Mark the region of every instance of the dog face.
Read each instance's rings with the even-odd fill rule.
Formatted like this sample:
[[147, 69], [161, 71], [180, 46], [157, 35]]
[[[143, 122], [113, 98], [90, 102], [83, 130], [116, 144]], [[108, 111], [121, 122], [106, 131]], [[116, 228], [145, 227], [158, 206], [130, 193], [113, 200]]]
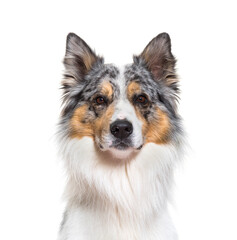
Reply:
[[125, 157], [134, 151], [138, 151], [149, 142], [157, 144], [166, 144], [172, 142], [179, 131], [179, 118], [176, 107], [177, 95], [179, 91], [175, 71], [175, 59], [171, 52], [171, 45], [169, 35], [165, 33], [160, 34], [151, 41], [140, 55], [133, 58], [133, 63], [120, 68], [110, 64], [104, 64], [103, 58], [97, 56], [83, 40], [71, 32], [67, 38], [66, 53], [64, 61], [65, 69], [65, 76], [62, 85], [64, 91], [63, 100], [64, 107], [62, 113], [61, 123], [62, 127], [66, 133], [67, 137], [80, 140], [84, 137], [91, 137], [100, 151], [108, 151], [117, 156], [121, 157]]

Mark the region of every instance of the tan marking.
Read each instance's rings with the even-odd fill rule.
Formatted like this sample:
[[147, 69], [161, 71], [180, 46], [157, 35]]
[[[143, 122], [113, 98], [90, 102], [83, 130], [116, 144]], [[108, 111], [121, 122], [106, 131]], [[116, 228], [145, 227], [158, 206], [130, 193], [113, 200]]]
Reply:
[[128, 85], [127, 90], [128, 99], [132, 99], [132, 98], [134, 94], [138, 94], [141, 93], [141, 87], [139, 83], [138, 85], [138, 83], [134, 81], [132, 82]]
[[112, 116], [114, 112], [114, 106], [112, 105], [110, 105], [106, 111], [101, 117], [96, 119], [93, 123], [93, 128], [95, 132], [96, 136], [100, 137], [101, 139], [104, 134], [108, 133], [111, 120]]
[[74, 78], [70, 77], [67, 77], [63, 79], [61, 83], [63, 85], [71, 86], [75, 86], [77, 83]]
[[101, 87], [102, 87], [101, 93], [104, 95], [109, 97], [110, 99], [112, 97], [113, 91], [113, 90], [112, 86], [109, 82], [105, 81], [103, 82]]
[[91, 117], [88, 113], [88, 107], [90, 107], [86, 104], [76, 109], [71, 119], [70, 123], [71, 131], [70, 136], [73, 138], [77, 138], [81, 139], [82, 137], [87, 136], [94, 138], [96, 136], [100, 138], [98, 139], [103, 139], [103, 135], [107, 133], [108, 133], [111, 120], [111, 118], [114, 112], [114, 108], [111, 104], [107, 109], [101, 116], [96, 118], [97, 119]]
[[157, 119], [149, 124], [148, 130], [146, 136], [146, 142], [153, 142], [157, 144], [164, 144], [168, 142], [168, 138], [170, 130], [170, 126], [169, 119], [166, 113], [165, 113], [158, 108], [157, 111], [157, 113], [158, 119]]
[[156, 115], [152, 121], [148, 123], [144, 118], [138, 109], [135, 109], [136, 113], [138, 117], [143, 123], [142, 132], [145, 137], [145, 144], [151, 142], [158, 144], [164, 144], [168, 143], [169, 139], [170, 126], [169, 119], [166, 113], [161, 110], [158, 108], [157, 107], [156, 114]]
[[76, 109], [70, 122], [71, 128], [71, 132], [70, 136], [73, 138], [79, 138], [79, 139], [85, 136], [93, 137], [93, 131], [91, 123], [86, 121], [85, 120], [86, 115], [88, 110], [88, 106], [86, 105], [84, 105]]
[[86, 68], [87, 72], [91, 69], [93, 64], [95, 63], [96, 59], [94, 56], [89, 53], [86, 52], [83, 56], [83, 62]]

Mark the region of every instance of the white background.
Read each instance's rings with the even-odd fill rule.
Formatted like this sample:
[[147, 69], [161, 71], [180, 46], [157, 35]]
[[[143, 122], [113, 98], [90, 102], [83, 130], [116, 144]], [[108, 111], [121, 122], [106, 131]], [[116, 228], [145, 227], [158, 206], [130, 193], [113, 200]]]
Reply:
[[182, 89], [180, 111], [184, 119], [191, 149], [181, 169], [177, 173], [175, 197], [175, 206], [172, 213], [181, 240], [237, 240], [237, 158], [236, 154], [237, 118], [236, 110], [237, 100], [237, 75], [236, 71], [237, 59], [236, 7], [233, 1], [148, 1], [5, 1], [0, 3], [0, 138], [0, 239], [49, 240], [56, 239], [64, 205], [61, 199], [64, 183], [63, 171], [60, 163], [57, 159], [54, 135], [60, 108], [60, 95], [59, 86], [63, 70], [62, 61], [65, 50], [66, 33], [73, 31], [80, 36], [108, 62], [122, 64], [131, 62], [133, 53], [139, 54], [148, 42], [159, 33], [165, 31], [171, 35], [174, 56], [178, 58], [178, 72], [180, 76]]

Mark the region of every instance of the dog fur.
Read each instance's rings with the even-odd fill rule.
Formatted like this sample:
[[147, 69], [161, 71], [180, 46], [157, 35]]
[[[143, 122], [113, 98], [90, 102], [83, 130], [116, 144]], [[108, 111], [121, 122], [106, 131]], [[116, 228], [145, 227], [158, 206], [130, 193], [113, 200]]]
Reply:
[[[179, 92], [178, 81], [175, 69], [176, 60], [171, 52], [171, 42], [168, 33], [161, 33], [150, 42], [139, 56], [133, 56], [133, 63], [120, 67], [110, 64], [105, 64], [103, 58], [99, 56], [77, 35], [70, 33], [67, 38], [66, 53], [64, 60], [65, 70], [64, 78], [62, 82], [63, 94], [63, 109], [60, 119], [58, 135], [59, 152], [65, 164], [68, 178], [65, 193], [67, 204], [59, 235], [58, 240], [154, 240], [176, 240], [177, 236], [167, 209], [167, 204], [171, 197], [174, 169], [182, 157], [184, 141], [182, 124], [177, 108], [177, 101]], [[118, 132], [113, 132], [112, 125], [118, 122], [126, 123], [126, 132], [130, 128], [125, 137], [117, 137]], [[119, 129], [116, 124], [115, 131]]]

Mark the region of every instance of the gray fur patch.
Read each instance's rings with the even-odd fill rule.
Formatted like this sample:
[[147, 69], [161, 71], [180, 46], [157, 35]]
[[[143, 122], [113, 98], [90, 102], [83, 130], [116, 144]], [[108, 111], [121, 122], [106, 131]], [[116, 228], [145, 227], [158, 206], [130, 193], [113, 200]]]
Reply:
[[90, 102], [92, 101], [92, 97], [98, 92], [100, 91], [99, 86], [102, 81], [106, 79], [112, 85], [113, 91], [113, 98], [115, 98], [119, 95], [119, 91], [118, 87], [116, 83], [116, 79], [119, 74], [119, 69], [114, 66], [110, 64], [108, 65], [103, 64], [99, 64], [95, 66], [94, 66], [92, 70], [84, 77], [83, 81], [79, 82], [78, 81], [75, 85], [70, 87], [70, 92], [65, 96], [66, 100], [64, 98], [64, 105], [63, 118], [67, 119], [71, 117], [75, 109], [80, 106], [89, 101]]
[[152, 76], [150, 72], [147, 69], [142, 59], [136, 61], [132, 64], [126, 66], [125, 76], [127, 84], [127, 86], [130, 82], [134, 81], [138, 83], [139, 83], [142, 88], [143, 91], [150, 97], [152, 104], [156, 104], [164, 110], [169, 113], [170, 117], [175, 118], [177, 117], [176, 106], [176, 102], [177, 100], [175, 96], [174, 98], [174, 93], [173, 89], [170, 88], [165, 85], [164, 82], [160, 81], [155, 81]]
[[[171, 139], [175, 140], [178, 136], [178, 135], [182, 133], [181, 119], [177, 111], [177, 92], [173, 88], [166, 85], [164, 81], [155, 81], [151, 73], [147, 68], [145, 63], [142, 58], [136, 57], [133, 64], [126, 65], [125, 76], [127, 86], [132, 81], [139, 83], [142, 89], [149, 97], [151, 101], [151, 105], [148, 110], [151, 115], [151, 119], [154, 110], [154, 106], [156, 105], [168, 114], [171, 124], [170, 140]], [[145, 116], [144, 116], [146, 118], [150, 118]]]

